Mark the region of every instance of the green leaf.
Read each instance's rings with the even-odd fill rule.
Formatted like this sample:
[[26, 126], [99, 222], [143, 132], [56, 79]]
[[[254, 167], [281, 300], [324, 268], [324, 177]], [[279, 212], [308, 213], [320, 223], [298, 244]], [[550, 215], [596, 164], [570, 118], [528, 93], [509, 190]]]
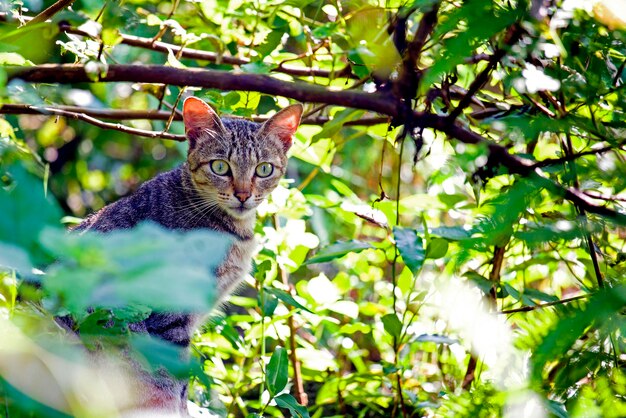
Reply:
[[0, 52], [0, 65], [5, 66], [30, 66], [34, 65], [32, 62], [26, 59], [21, 55], [17, 53], [13, 52]]
[[286, 386], [288, 379], [288, 365], [287, 352], [284, 348], [277, 346], [272, 355], [266, 369], [266, 383], [268, 390], [272, 396], [274, 396], [283, 390]]
[[241, 68], [244, 72], [248, 73], [257, 74], [269, 74], [271, 70], [275, 67], [275, 65], [266, 63], [259, 61], [255, 61], [255, 62], [247, 64], [242, 65]]
[[495, 283], [492, 281], [473, 271], [467, 271], [463, 276], [468, 278], [472, 282], [486, 295], [490, 295], [493, 288], [497, 289], [496, 296], [498, 298], [502, 298], [508, 296], [508, 293], [505, 287], [503, 287], [501, 283]]
[[360, 322], [355, 322], [357, 323], [352, 323], [343, 325], [339, 330], [338, 332], [342, 334], [353, 334], [357, 332], [362, 332], [360, 333], [366, 334], [370, 332], [371, 330], [371, 326]]
[[398, 249], [406, 266], [415, 274], [419, 272], [425, 259], [425, 253], [421, 237], [418, 237], [415, 230], [411, 229], [406, 229], [398, 227], [394, 227], [393, 230], [394, 237]]
[[383, 323], [385, 331], [391, 336], [395, 338], [400, 338], [402, 331], [402, 324], [398, 317], [395, 313], [391, 313], [382, 317], [381, 320]]
[[414, 341], [419, 342], [432, 342], [438, 344], [446, 344], [448, 345], [458, 343], [458, 340], [447, 337], [446, 336], [430, 334], [423, 334], [416, 337]]
[[5, 183], [6, 187], [0, 187], [0, 236], [0, 240], [17, 247], [23, 248], [30, 256], [30, 260], [37, 265], [48, 263], [52, 260], [42, 246], [38, 239], [40, 232], [49, 225], [58, 226], [62, 213], [56, 202], [44, 194], [44, 185], [42, 180], [29, 172], [21, 165], [15, 164], [5, 168], [4, 173], [0, 171], [1, 180]]
[[445, 256], [448, 250], [449, 245], [447, 240], [440, 238], [435, 238], [430, 240], [426, 249], [425, 258], [437, 259]]
[[244, 344], [242, 337], [239, 333], [229, 322], [230, 319], [220, 315], [219, 316], [215, 316], [211, 315], [208, 320], [208, 327], [216, 331], [228, 341], [231, 345], [233, 349], [237, 350], [241, 350]]
[[0, 242], [0, 270], [3, 268], [14, 269], [23, 276], [30, 276], [33, 268], [29, 255], [22, 249], [18, 247]]
[[[104, 44], [108, 46], [114, 46], [122, 42], [123, 38], [120, 33], [119, 29], [109, 28], [104, 28], [101, 34], [101, 38]], [[171, 54], [171, 51], [168, 51], [168, 55]], [[169, 62], [169, 56], [168, 59]]]
[[297, 308], [304, 310], [310, 313], [314, 313], [296, 300], [293, 296], [286, 292], [280, 289], [272, 288], [266, 287], [268, 288], [264, 288], [264, 291], [276, 297], [285, 303]]
[[434, 37], [447, 36], [443, 41], [443, 48], [439, 53], [442, 59], [437, 59], [423, 77], [423, 88], [428, 88], [443, 74], [449, 72], [456, 66], [463, 63], [464, 58], [470, 55], [480, 45], [501, 31], [510, 26], [518, 18], [520, 11], [513, 8], [505, 8], [499, 7], [491, 0], [476, 0], [469, 3], [465, 3], [447, 15], [447, 19], [436, 28]]
[[133, 333], [130, 340], [130, 344], [134, 352], [135, 356], [147, 370], [155, 371], [163, 368], [172, 375], [179, 378], [187, 378], [191, 372], [197, 373], [202, 373], [200, 365], [196, 358], [186, 355], [187, 348], [171, 343], [159, 338], [153, 338], [147, 335]]
[[555, 327], [545, 337], [541, 343], [535, 350], [531, 358], [532, 371], [531, 378], [535, 384], [541, 385], [544, 368], [548, 362], [561, 358], [582, 336], [606, 324], [607, 320], [620, 312], [626, 305], [626, 285], [622, 284], [612, 288], [605, 288], [598, 291], [583, 305], [567, 316], [559, 320]]
[[292, 395], [288, 394], [282, 394], [274, 399], [279, 407], [288, 409], [292, 415], [292, 417], [306, 418], [310, 418], [307, 408], [297, 403], [296, 399]]
[[311, 264], [327, 262], [344, 256], [347, 254], [354, 252], [360, 252], [366, 249], [374, 248], [372, 245], [366, 242], [355, 240], [350, 240], [352, 241], [339, 242], [323, 248], [313, 257], [306, 261], [305, 264]]
[[258, 303], [264, 316], [267, 317], [272, 316], [278, 304], [278, 298], [271, 294], [267, 292], [260, 293], [258, 295]]
[[49, 268], [44, 285], [48, 292], [64, 301], [67, 309], [74, 314], [81, 315], [89, 307], [116, 308], [134, 304], [146, 306], [158, 311], [189, 312], [206, 312], [212, 308], [216, 297], [215, 270], [222, 263], [231, 242], [228, 236], [211, 231], [195, 230], [186, 233], [166, 230], [152, 223], [144, 223], [131, 230], [115, 230], [104, 235], [99, 233], [68, 234], [63, 231], [46, 230], [41, 236], [42, 245], [59, 260]]
[[284, 25], [271, 31], [267, 36], [264, 42], [255, 48], [255, 53], [256, 51], [260, 58], [264, 58], [272, 53], [281, 43], [282, 38], [288, 27]]
[[428, 232], [432, 235], [438, 236], [445, 239], [449, 241], [460, 241], [471, 237], [470, 232], [461, 227], [457, 226], [451, 227], [438, 227], [430, 229]]
[[320, 132], [313, 136], [312, 141], [315, 142], [321, 139], [326, 138], [331, 138], [340, 132], [344, 125], [346, 123], [353, 120], [357, 120], [363, 116], [365, 112], [361, 110], [349, 109], [345, 109], [341, 111], [336, 113], [331, 120], [330, 120], [323, 125], [323, 128]]

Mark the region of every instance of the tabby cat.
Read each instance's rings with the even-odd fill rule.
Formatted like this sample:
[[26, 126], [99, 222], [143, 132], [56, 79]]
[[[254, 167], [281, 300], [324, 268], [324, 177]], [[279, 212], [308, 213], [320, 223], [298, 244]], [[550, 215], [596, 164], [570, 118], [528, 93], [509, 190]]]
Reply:
[[[116, 229], [131, 228], [141, 221], [153, 221], [168, 229], [185, 230], [202, 228], [227, 233], [233, 237], [233, 243], [224, 262], [216, 271], [220, 300], [232, 290], [250, 270], [252, 253], [255, 247], [253, 230], [256, 216], [255, 209], [276, 186], [286, 169], [287, 159], [286, 154], [292, 143], [292, 137], [298, 127], [302, 113], [302, 105], [292, 105], [280, 111], [263, 124], [237, 119], [221, 119], [204, 101], [190, 96], [183, 104], [183, 117], [189, 148], [186, 162], [174, 170], [161, 174], [144, 184], [133, 194], [105, 207], [84, 220], [75, 230], [107, 232]], [[137, 407], [186, 414], [187, 382], [168, 377], [166, 373], [145, 374], [140, 380], [147, 382], [136, 396]], [[154, 312], [146, 320], [131, 325], [131, 331], [149, 334], [177, 345], [187, 347], [198, 320], [197, 316], [178, 313]]]

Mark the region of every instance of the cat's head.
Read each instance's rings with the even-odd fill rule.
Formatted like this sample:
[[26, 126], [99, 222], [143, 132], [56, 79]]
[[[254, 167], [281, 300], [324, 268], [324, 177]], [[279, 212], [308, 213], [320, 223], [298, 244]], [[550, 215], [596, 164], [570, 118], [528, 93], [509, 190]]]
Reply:
[[299, 125], [303, 108], [298, 104], [287, 107], [262, 124], [236, 119], [220, 119], [213, 109], [200, 99], [194, 97], [190, 97], [185, 100], [183, 107], [183, 116], [186, 133], [189, 143], [188, 164], [193, 182], [201, 196], [235, 218], [247, 218], [254, 215], [256, 208], [270, 192], [274, 189], [285, 172], [287, 164], [286, 154], [292, 143], [292, 137]]

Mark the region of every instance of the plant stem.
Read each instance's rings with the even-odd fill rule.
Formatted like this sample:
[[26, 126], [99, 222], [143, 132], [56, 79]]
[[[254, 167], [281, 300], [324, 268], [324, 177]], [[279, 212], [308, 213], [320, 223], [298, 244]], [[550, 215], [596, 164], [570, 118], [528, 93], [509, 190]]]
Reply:
[[[287, 321], [290, 332], [289, 337], [289, 344], [290, 348], [289, 355], [292, 364], [294, 375], [293, 380], [294, 384], [295, 398], [301, 405], [306, 406], [308, 405], [308, 394], [304, 391], [303, 380], [300, 367], [300, 362], [297, 356], [296, 349], [297, 346], [295, 338], [297, 332], [297, 328], [295, 324], [293, 315], [294, 307], [287, 304], [288, 309], [292, 314], [288, 316]], [[278, 273], [280, 276], [283, 284], [289, 291], [289, 293], [293, 295], [293, 288], [289, 282], [289, 273], [279, 266], [278, 267]], [[276, 213], [273, 217], [274, 226], [276, 230], [280, 230], [280, 223]]]

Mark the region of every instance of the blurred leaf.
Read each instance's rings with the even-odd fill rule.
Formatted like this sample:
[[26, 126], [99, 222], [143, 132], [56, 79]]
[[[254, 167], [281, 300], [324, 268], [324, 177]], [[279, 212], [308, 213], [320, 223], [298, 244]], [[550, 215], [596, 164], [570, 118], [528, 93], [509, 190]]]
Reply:
[[416, 235], [415, 230], [396, 227], [393, 228], [394, 237], [396, 244], [404, 262], [414, 274], [418, 274], [422, 266], [425, 259], [425, 252], [423, 246], [422, 239]]
[[287, 353], [285, 349], [279, 346], [277, 346], [272, 355], [266, 369], [266, 382], [268, 390], [272, 396], [274, 396], [283, 390], [286, 386], [288, 379], [288, 362]]
[[586, 333], [603, 325], [609, 317], [622, 310], [626, 304], [626, 285], [622, 284], [612, 288], [601, 289], [588, 299], [580, 308], [576, 309], [565, 317], [560, 319], [554, 328], [545, 337], [533, 353], [531, 360], [532, 369], [531, 378], [535, 385], [541, 386], [544, 369], [549, 362], [559, 358], [572, 348], [576, 341]]
[[259, 293], [258, 298], [258, 302], [260, 307], [263, 315], [267, 317], [272, 316], [278, 304], [278, 298], [267, 292], [262, 292], [264, 293]]
[[0, 52], [0, 65], [15, 66], [27, 66], [34, 65], [32, 62], [26, 59], [18, 53], [12, 52]]
[[0, 229], [0, 240], [23, 249], [30, 254], [30, 258], [35, 265], [40, 265], [51, 261], [51, 259], [38, 239], [40, 232], [47, 226], [60, 226], [61, 211], [56, 203], [50, 197], [45, 195], [43, 182], [25, 169], [22, 165], [14, 164], [8, 167], [2, 166], [0, 174], [6, 186], [0, 188]]
[[268, 288], [270, 287], [264, 289], [264, 291], [270, 294], [281, 300], [285, 303], [299, 309], [301, 309], [310, 313], [314, 313], [313, 312], [297, 301], [293, 296], [286, 292], [282, 290], [274, 288]]
[[201, 372], [200, 364], [192, 357], [186, 355], [187, 348], [171, 343], [159, 338], [153, 338], [144, 334], [131, 334], [130, 343], [136, 357], [146, 369], [154, 372], [163, 368], [171, 375], [178, 378], [187, 378], [191, 372], [195, 371], [195, 373]]
[[274, 65], [258, 61], [251, 63], [242, 65], [241, 67], [243, 71], [247, 73], [258, 74], [269, 74], [274, 67]]
[[391, 336], [396, 339], [400, 338], [402, 331], [403, 326], [397, 315], [394, 313], [389, 314], [385, 315], [380, 319], [383, 323], [385, 331]]
[[22, 249], [18, 247], [0, 242], [0, 269], [3, 267], [16, 270], [21, 275], [26, 276], [30, 276], [33, 268], [29, 255]]
[[315, 142], [321, 139], [326, 138], [331, 138], [337, 135], [347, 121], [357, 120], [364, 115], [365, 112], [361, 110], [349, 109], [345, 109], [336, 113], [333, 118], [324, 124], [322, 129], [320, 132], [313, 136], [312, 141]]
[[428, 231], [431, 235], [435, 235], [450, 241], [458, 241], [466, 239], [470, 237], [470, 232], [461, 227], [455, 226], [457, 227], [437, 227], [433, 228]]
[[356, 240], [344, 242], [338, 242], [329, 246], [321, 248], [316, 254], [315, 256], [307, 260], [304, 264], [311, 264], [327, 262], [344, 256], [350, 253], [364, 251], [362, 250], [373, 248], [372, 244]]
[[446, 344], [448, 345], [457, 343], [460, 341], [445, 336], [439, 335], [423, 334], [414, 339], [418, 342], [432, 342], [438, 344]]
[[437, 259], [441, 258], [445, 256], [448, 250], [448, 241], [444, 239], [440, 238], [434, 238], [429, 241], [426, 249], [425, 258]]
[[297, 403], [296, 399], [292, 395], [288, 394], [282, 394], [274, 399], [279, 407], [288, 409], [293, 417], [305, 418], [309, 418], [309, 414], [307, 408]]
[[207, 312], [211, 308], [216, 295], [214, 270], [222, 263], [231, 241], [227, 236], [215, 232], [198, 230], [185, 233], [164, 230], [153, 224], [145, 223], [132, 230], [117, 230], [104, 235], [97, 233], [87, 233], [82, 235], [46, 230], [41, 237], [41, 241], [48, 251], [57, 257], [58, 262], [49, 269], [44, 285], [47, 291], [65, 301], [67, 308], [74, 314], [80, 315], [89, 307], [105, 307], [112, 308], [138, 304], [160, 311], [189, 312]]

